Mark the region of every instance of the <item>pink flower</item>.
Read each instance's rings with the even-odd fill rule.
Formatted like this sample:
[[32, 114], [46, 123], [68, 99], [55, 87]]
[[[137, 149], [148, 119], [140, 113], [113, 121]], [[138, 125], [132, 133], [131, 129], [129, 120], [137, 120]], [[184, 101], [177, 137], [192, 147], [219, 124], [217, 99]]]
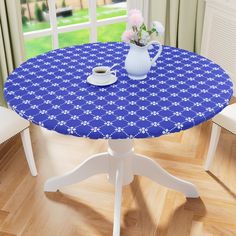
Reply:
[[131, 30], [128, 30], [124, 31], [124, 32], [122, 36], [122, 40], [125, 42], [130, 42], [130, 41], [133, 37], [134, 36], [134, 32]]
[[141, 26], [144, 20], [141, 14], [137, 13], [135, 13], [131, 14], [128, 18], [128, 22], [130, 26], [134, 26], [139, 27]]
[[130, 16], [134, 14], [138, 14], [142, 15], [140, 10], [136, 9], [131, 9], [128, 13], [129, 17]]

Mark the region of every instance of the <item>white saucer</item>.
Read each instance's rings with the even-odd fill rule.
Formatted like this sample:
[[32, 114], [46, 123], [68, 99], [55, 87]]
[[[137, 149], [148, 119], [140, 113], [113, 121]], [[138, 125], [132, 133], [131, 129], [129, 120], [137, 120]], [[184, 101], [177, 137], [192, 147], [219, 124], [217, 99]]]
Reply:
[[109, 79], [109, 80], [104, 83], [99, 83], [95, 80], [94, 79], [92, 75], [91, 75], [87, 77], [87, 83], [98, 86], [105, 86], [110, 85], [116, 82], [117, 81], [117, 77], [115, 75], [111, 75]]

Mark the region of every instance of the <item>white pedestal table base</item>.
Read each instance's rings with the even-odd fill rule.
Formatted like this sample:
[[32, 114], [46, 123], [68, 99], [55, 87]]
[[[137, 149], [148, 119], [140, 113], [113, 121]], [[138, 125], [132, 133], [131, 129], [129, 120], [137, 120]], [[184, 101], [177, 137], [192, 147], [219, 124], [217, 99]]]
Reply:
[[114, 219], [113, 236], [120, 236], [120, 220], [122, 196], [122, 186], [130, 183], [133, 181], [134, 175], [138, 175], [145, 176], [166, 187], [182, 192], [186, 197], [195, 198], [199, 197], [196, 187], [191, 183], [178, 178], [170, 174], [154, 161], [148, 157], [134, 153], [133, 141], [129, 139], [121, 139], [119, 140], [108, 140], [108, 152], [94, 155], [86, 160], [74, 169], [61, 176], [48, 179], [45, 184], [44, 191], [49, 192], [55, 192], [61, 188], [61, 187], [77, 183], [90, 177], [97, 174], [106, 173], [108, 174], [109, 181], [115, 185], [115, 198]]

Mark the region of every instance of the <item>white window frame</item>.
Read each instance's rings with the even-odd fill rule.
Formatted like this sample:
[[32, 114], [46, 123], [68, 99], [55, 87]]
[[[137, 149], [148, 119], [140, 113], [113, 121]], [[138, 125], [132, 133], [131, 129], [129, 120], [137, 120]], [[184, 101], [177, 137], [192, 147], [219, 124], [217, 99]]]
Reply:
[[[60, 33], [71, 32], [83, 29], [90, 29], [90, 42], [97, 42], [97, 27], [102, 26], [123, 22], [127, 22], [127, 16], [121, 16], [109, 18], [101, 20], [97, 20], [96, 15], [96, 0], [88, 0], [89, 16], [89, 21], [84, 23], [75, 24], [64, 26], [57, 26], [56, 7], [56, 0], [48, 0], [49, 13], [50, 23], [50, 28], [46, 29], [33, 31], [24, 33], [24, 40], [30, 39], [37, 38], [45, 36], [52, 36], [52, 49], [56, 49], [59, 48], [59, 44], [58, 35]], [[127, 0], [127, 10], [135, 8], [141, 10], [144, 17], [145, 23], [148, 23], [149, 0]]]

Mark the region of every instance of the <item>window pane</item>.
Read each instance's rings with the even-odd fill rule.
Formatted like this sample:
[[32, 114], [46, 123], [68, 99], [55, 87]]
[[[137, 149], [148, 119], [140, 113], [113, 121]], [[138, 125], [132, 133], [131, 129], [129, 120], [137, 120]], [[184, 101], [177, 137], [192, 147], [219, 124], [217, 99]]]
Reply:
[[26, 58], [28, 59], [38, 55], [46, 52], [52, 50], [52, 37], [50, 36], [45, 36], [43, 37], [32, 39], [25, 40], [25, 44]]
[[57, 22], [58, 26], [63, 26], [81, 23], [90, 21], [89, 20], [88, 11], [88, 0], [56, 0], [57, 14]]
[[123, 32], [126, 28], [126, 22], [123, 22], [119, 23], [103, 26], [98, 27], [98, 41], [100, 42], [104, 42], [113, 41], [117, 42], [121, 41], [121, 36]]
[[80, 44], [89, 43], [89, 29], [84, 29], [82, 30], [70, 32], [62, 33], [59, 34], [59, 45], [61, 48], [64, 47]]
[[23, 30], [24, 32], [28, 32], [37, 30], [46, 29], [50, 27], [50, 25], [48, 13], [48, 6], [47, 2], [48, 0], [39, 1], [25, 0], [21, 0], [21, 10], [22, 20]]
[[99, 20], [109, 18], [126, 15], [127, 13], [127, 2], [122, 0], [97, 0], [97, 11], [96, 9], [97, 15], [97, 19]]

